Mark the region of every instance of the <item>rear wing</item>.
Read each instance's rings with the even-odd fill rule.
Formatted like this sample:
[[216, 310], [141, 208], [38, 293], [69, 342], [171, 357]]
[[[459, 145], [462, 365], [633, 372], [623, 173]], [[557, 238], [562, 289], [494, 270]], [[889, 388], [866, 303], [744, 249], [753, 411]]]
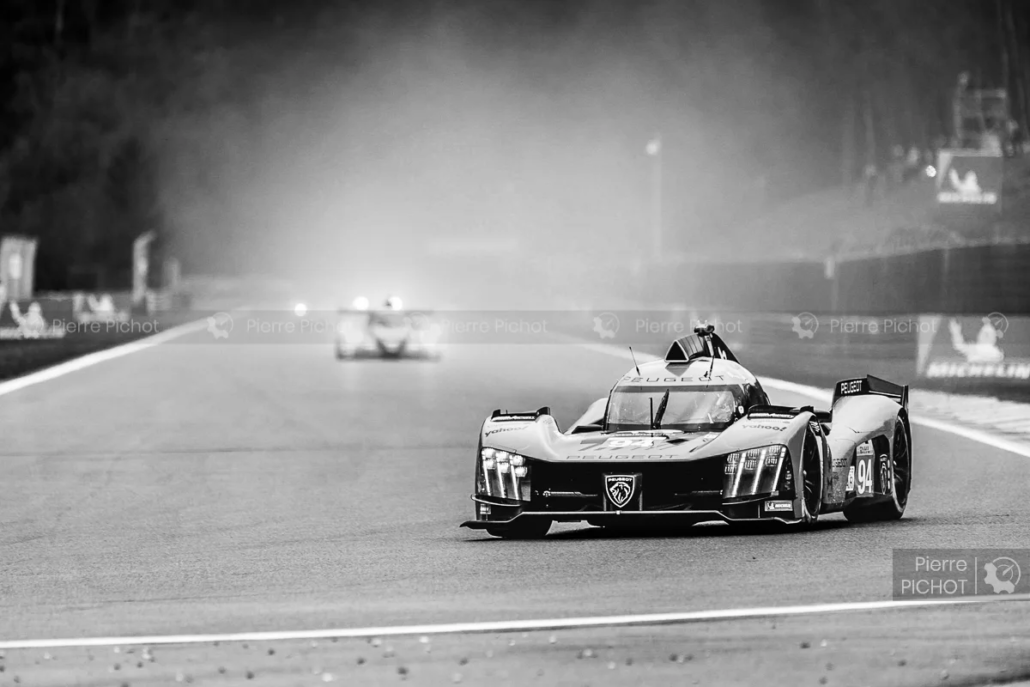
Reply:
[[835, 385], [831, 408], [841, 397], [865, 395], [876, 395], [891, 398], [907, 411], [908, 407], [909, 386], [896, 384], [870, 375], [862, 378], [840, 381]]

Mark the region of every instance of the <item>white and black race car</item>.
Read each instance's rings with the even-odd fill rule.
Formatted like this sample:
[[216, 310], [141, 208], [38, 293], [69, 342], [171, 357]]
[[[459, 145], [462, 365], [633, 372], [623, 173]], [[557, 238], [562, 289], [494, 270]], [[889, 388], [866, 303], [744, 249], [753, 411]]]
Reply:
[[829, 411], [771, 405], [758, 379], [742, 365], [709, 325], [673, 343], [664, 359], [634, 366], [613, 387], [608, 397], [597, 400], [574, 425], [562, 433], [548, 408], [519, 413], [493, 412], [482, 425], [475, 460], [474, 518], [463, 525], [502, 537], [543, 537], [553, 522], [583, 521], [604, 527], [649, 522], [697, 523], [710, 520], [808, 525], [825, 513], [842, 512], [851, 521], [895, 520], [903, 515], [912, 483], [912, 442], [908, 416], [908, 388], [872, 376], [838, 382]]
[[368, 299], [363, 297], [356, 298], [351, 307], [339, 309], [334, 342], [336, 358], [340, 360], [371, 358], [402, 358], [439, 359], [438, 338], [438, 328], [434, 326], [430, 312], [405, 310], [400, 298], [390, 295], [379, 309], [370, 308]]

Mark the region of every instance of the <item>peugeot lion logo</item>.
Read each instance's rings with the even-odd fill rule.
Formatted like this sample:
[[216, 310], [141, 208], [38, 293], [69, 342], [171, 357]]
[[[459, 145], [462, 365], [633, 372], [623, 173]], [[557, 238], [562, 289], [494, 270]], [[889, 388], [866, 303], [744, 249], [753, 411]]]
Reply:
[[608, 496], [613, 505], [617, 508], [621, 508], [628, 504], [635, 492], [635, 475], [605, 475], [605, 485]]

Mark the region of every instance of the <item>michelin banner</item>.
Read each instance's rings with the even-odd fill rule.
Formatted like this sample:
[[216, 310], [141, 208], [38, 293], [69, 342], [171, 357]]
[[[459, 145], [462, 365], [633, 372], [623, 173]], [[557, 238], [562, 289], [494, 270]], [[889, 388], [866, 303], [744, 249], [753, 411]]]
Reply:
[[931, 315], [921, 315], [919, 332], [917, 370], [919, 378], [929, 380], [953, 380], [955, 384], [994, 383], [1027, 384], [1030, 380], [1030, 318], [1008, 318], [999, 312], [981, 316], [952, 317]]
[[994, 206], [1000, 204], [1004, 172], [1004, 158], [1000, 155], [989, 154], [978, 151], [946, 149], [939, 151], [936, 180], [938, 203], [948, 205], [981, 205]]

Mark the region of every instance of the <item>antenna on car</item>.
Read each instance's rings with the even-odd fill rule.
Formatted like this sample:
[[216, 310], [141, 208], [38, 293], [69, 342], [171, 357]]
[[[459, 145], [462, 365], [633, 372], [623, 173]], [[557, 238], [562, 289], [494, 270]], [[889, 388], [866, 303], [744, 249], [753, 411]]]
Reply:
[[639, 367], [635, 358], [635, 355], [631, 346], [628, 346], [629, 350], [631, 354], [631, 359], [633, 360], [634, 366], [638, 375], [642, 375], [639, 369]]
[[694, 331], [702, 341], [711, 357], [711, 363], [705, 377], [710, 383], [714, 368], [715, 356], [715, 351], [711, 336], [714, 332], [715, 326], [709, 323], [706, 323], [700, 326], [695, 327]]

